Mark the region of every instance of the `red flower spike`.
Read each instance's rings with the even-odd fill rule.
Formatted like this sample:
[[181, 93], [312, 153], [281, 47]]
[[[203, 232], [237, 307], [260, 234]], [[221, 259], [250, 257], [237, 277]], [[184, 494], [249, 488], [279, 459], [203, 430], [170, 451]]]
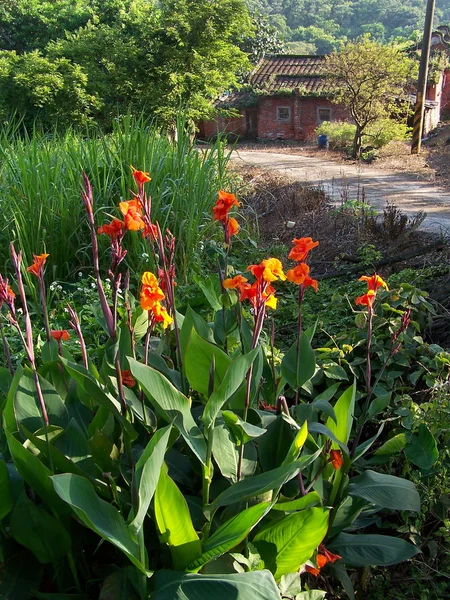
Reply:
[[330, 462], [332, 463], [333, 467], [335, 470], [339, 470], [342, 466], [344, 462], [341, 451], [336, 449], [330, 451]]

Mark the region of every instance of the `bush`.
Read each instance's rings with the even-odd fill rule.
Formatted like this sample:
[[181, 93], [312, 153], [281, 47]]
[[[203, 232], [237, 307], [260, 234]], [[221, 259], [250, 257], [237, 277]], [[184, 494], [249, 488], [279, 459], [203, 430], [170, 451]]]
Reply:
[[[395, 140], [405, 140], [410, 133], [411, 129], [406, 124], [395, 121], [391, 119], [380, 119], [368, 127], [363, 136], [363, 146], [371, 146], [374, 148], [380, 148]], [[327, 135], [329, 139], [330, 147], [338, 149], [351, 148], [356, 129], [355, 125], [349, 122], [339, 121], [334, 122], [323, 122], [316, 130], [316, 135]]]
[[316, 130], [316, 135], [327, 135], [329, 139], [330, 147], [335, 148], [347, 148], [352, 144], [356, 128], [352, 123], [342, 121], [330, 122], [324, 121]]

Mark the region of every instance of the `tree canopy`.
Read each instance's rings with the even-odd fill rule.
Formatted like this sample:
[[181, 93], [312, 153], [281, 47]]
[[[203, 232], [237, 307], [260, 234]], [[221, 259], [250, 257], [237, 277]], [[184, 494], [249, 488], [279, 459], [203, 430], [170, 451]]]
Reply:
[[406, 98], [408, 82], [416, 67], [416, 63], [410, 59], [395, 45], [383, 45], [365, 36], [354, 42], [349, 42], [338, 52], [334, 52], [327, 57], [327, 77], [334, 82], [335, 90], [334, 99], [337, 103], [347, 107], [356, 126], [353, 148], [353, 157], [359, 156], [363, 135], [368, 126], [381, 119], [391, 117], [399, 111], [402, 99]]

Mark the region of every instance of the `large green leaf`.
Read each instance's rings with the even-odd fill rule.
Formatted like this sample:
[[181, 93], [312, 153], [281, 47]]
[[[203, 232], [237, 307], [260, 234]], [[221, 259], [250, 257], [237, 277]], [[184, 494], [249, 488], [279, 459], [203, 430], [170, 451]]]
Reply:
[[347, 444], [349, 439], [352, 427], [356, 390], [356, 379], [352, 386], [345, 391], [339, 398], [334, 407], [337, 423], [331, 417], [327, 420], [326, 425], [341, 443]]
[[256, 535], [253, 541], [266, 565], [274, 574], [275, 579], [279, 580], [282, 575], [296, 571], [310, 558], [324, 538], [327, 532], [329, 511], [323, 508], [310, 508], [299, 512], [292, 513]]
[[5, 560], [1, 566], [0, 575], [0, 598], [3, 600], [28, 600], [33, 597], [33, 590], [39, 587], [39, 583], [42, 577], [42, 567], [36, 560], [30, 560], [30, 555], [26, 552], [16, 552], [9, 560]]
[[140, 383], [145, 393], [151, 400], [157, 413], [169, 423], [173, 423], [178, 429], [191, 449], [204, 465], [206, 461], [206, 443], [202, 433], [196, 424], [191, 413], [191, 403], [189, 399], [169, 382], [166, 377], [156, 370], [148, 366], [142, 364], [129, 357], [129, 362], [131, 371], [136, 380]]
[[420, 512], [420, 497], [413, 483], [405, 479], [385, 474], [378, 473], [374, 471], [368, 470], [358, 476], [352, 478], [348, 487], [348, 495], [355, 496], [364, 499], [374, 504], [385, 508], [401, 510], [408, 510]]
[[[34, 375], [30, 369], [26, 369], [20, 379], [14, 398], [14, 411], [18, 423], [22, 423], [29, 431], [34, 432], [45, 425], [40, 404], [38, 400]], [[50, 424], [62, 427], [66, 427], [68, 422], [68, 414], [64, 404], [61, 398], [53, 386], [47, 380], [38, 375], [41, 389]]]
[[12, 509], [13, 505], [13, 501], [11, 485], [8, 469], [4, 460], [0, 460], [0, 522]]
[[298, 390], [308, 381], [312, 378], [315, 372], [316, 364], [315, 355], [311, 345], [310, 339], [306, 332], [302, 332], [300, 339], [299, 352], [297, 352], [297, 342], [294, 343], [283, 358], [281, 366], [281, 372], [282, 376], [288, 383], [293, 390]]
[[347, 564], [354, 566], [368, 566], [372, 565], [387, 566], [399, 563], [408, 559], [421, 552], [419, 549], [402, 539], [384, 535], [372, 534], [350, 535], [352, 534], [341, 533], [327, 545], [329, 550], [339, 554]]
[[219, 388], [231, 363], [231, 358], [216, 345], [205, 340], [198, 335], [195, 329], [192, 329], [187, 345], [184, 361], [185, 372], [190, 385], [193, 389], [207, 397], [209, 392], [209, 383], [211, 365], [214, 358], [214, 390]]
[[139, 508], [135, 517], [129, 527], [137, 534], [143, 525], [146, 514], [156, 489], [160, 475], [165, 453], [171, 432], [171, 425], [165, 428], [156, 432], [150, 441], [136, 465], [135, 474], [135, 480], [138, 491]]
[[[232, 432], [222, 423], [216, 422], [214, 428], [212, 449], [214, 458], [223, 476], [234, 482], [237, 481], [239, 458], [239, 450], [234, 442]], [[255, 446], [251, 442], [244, 445], [244, 452], [242, 464], [242, 476], [244, 479], [253, 475], [257, 466], [257, 454]]]
[[184, 569], [190, 563], [198, 558], [202, 552], [200, 540], [193, 526], [187, 502], [175, 483], [168, 475], [165, 465], [162, 466], [154, 500], [156, 522], [163, 539], [168, 543], [172, 556], [175, 569]]
[[62, 363], [69, 374], [78, 384], [91, 400], [93, 400], [110, 411], [121, 425], [123, 429], [131, 440], [137, 439], [137, 434], [129, 421], [122, 415], [120, 402], [101, 385], [89, 371], [82, 366], [68, 361], [61, 357]]
[[15, 395], [21, 379], [25, 369], [21, 366], [19, 366], [16, 371], [11, 383], [6, 399], [4, 406], [2, 406], [3, 414], [3, 419], [4, 429], [13, 434], [17, 430], [17, 425], [14, 412], [14, 401]]
[[31, 502], [24, 493], [16, 503], [11, 516], [10, 527], [11, 536], [18, 542], [30, 550], [41, 564], [51, 563], [55, 564], [58, 558], [66, 555], [71, 547], [71, 540], [69, 534], [59, 520], [40, 507]]
[[266, 570], [244, 573], [211, 575], [207, 574], [188, 574], [161, 570], [155, 574], [155, 591], [150, 600], [273, 600], [280, 600], [280, 594], [273, 577], [271, 573]]
[[142, 572], [147, 573], [139, 559], [139, 546], [133, 539], [120, 513], [109, 503], [99, 498], [90, 482], [85, 478], [72, 474], [61, 474], [52, 477], [54, 488], [62, 500], [71, 506], [78, 518], [89, 528], [121, 550]]
[[253, 439], [257, 438], [266, 434], [266, 429], [258, 427], [239, 418], [237, 414], [232, 411], [227, 410], [222, 412], [222, 418], [225, 424], [231, 431], [236, 441], [236, 444], [240, 446]]
[[439, 457], [436, 441], [426, 425], [422, 424], [419, 427], [418, 432], [412, 434], [407, 438], [407, 442], [405, 448], [405, 453], [408, 459], [422, 470], [430, 470]]
[[239, 481], [228, 488], [217, 497], [210, 506], [210, 511], [214, 511], [221, 506], [225, 506], [244, 501], [261, 494], [278, 488], [297, 475], [299, 471], [307, 467], [319, 455], [321, 450], [316, 453], [302, 458], [292, 463], [277, 468], [255, 476], [248, 479]]
[[257, 355], [258, 351], [257, 348], [244, 355], [241, 355], [232, 362], [228, 368], [222, 381], [218, 389], [212, 393], [206, 405], [203, 413], [202, 420], [206, 427], [212, 426], [219, 412], [223, 406], [239, 388], [245, 380], [246, 375], [250, 367]]
[[53, 473], [37, 457], [27, 450], [24, 447], [9, 431], [5, 430], [9, 449], [16, 469], [25, 481], [36, 494], [47, 503], [49, 507], [56, 510], [61, 513], [69, 514], [70, 510], [57, 494], [54, 489], [50, 477]]
[[271, 507], [271, 502], [265, 502], [250, 507], [235, 516], [219, 527], [203, 546], [203, 551], [201, 557], [191, 563], [188, 568], [192, 571], [196, 571], [213, 558], [221, 555], [231, 550], [247, 537], [250, 532], [264, 516]]
[[319, 495], [316, 491], [314, 491], [294, 500], [281, 501], [275, 504], [272, 508], [272, 510], [288, 512], [302, 510], [321, 504], [321, 499]]
[[183, 361], [184, 361], [186, 349], [193, 329], [198, 333], [200, 337], [209, 342], [214, 343], [214, 337], [213, 332], [206, 321], [189, 306], [188, 305], [180, 331], [180, 341]]
[[270, 422], [266, 428], [266, 434], [259, 439], [257, 444], [258, 448], [258, 453], [262, 469], [266, 471], [276, 468], [282, 465], [290, 449], [292, 442], [295, 438], [291, 425], [283, 418], [283, 415], [279, 415]]

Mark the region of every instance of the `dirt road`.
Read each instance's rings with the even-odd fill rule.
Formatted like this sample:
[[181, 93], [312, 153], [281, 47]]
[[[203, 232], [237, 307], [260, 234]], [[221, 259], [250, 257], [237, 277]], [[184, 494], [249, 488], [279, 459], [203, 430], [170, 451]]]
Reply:
[[412, 175], [386, 171], [373, 168], [369, 165], [341, 164], [323, 159], [302, 156], [253, 151], [237, 151], [233, 154], [233, 162], [260, 167], [265, 170], [274, 170], [285, 173], [290, 178], [322, 187], [336, 204], [348, 200], [365, 198], [377, 211], [382, 211], [387, 201], [393, 202], [406, 214], [411, 216], [420, 211], [424, 211], [428, 214], [420, 229], [450, 235], [450, 193], [436, 185], [422, 181]]

